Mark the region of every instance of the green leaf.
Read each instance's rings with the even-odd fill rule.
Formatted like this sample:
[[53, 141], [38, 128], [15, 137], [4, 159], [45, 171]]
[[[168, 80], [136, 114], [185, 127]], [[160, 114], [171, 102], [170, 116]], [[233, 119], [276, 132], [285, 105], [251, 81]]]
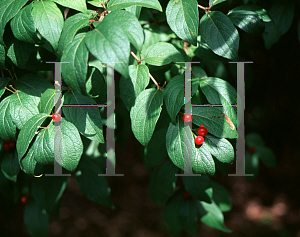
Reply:
[[120, 82], [120, 93], [123, 101], [127, 109], [130, 111], [131, 107], [134, 106], [136, 99], [141, 92], [145, 90], [149, 83], [150, 78], [149, 75], [149, 70], [147, 66], [145, 65], [140, 64], [138, 65], [130, 65], [129, 68], [129, 74], [130, 78], [121, 77]]
[[221, 185], [215, 182], [211, 181], [211, 183], [213, 190], [213, 200], [218, 207], [219, 207], [222, 212], [226, 212], [231, 210], [231, 207], [232, 205], [230, 196], [227, 190]]
[[17, 180], [17, 176], [19, 173], [20, 169], [19, 162], [17, 154], [17, 152], [6, 152], [3, 157], [1, 164], [1, 169], [6, 178], [12, 181], [16, 182]]
[[58, 54], [62, 55], [67, 46], [73, 41], [74, 37], [78, 31], [82, 29], [82, 30], [86, 31], [89, 27], [89, 23], [90, 15], [79, 13], [67, 18], [64, 24], [59, 41], [58, 48]]
[[90, 158], [82, 158], [77, 168], [75, 173], [75, 177], [81, 190], [87, 197], [89, 199], [95, 202], [106, 206], [110, 208], [114, 208], [110, 196], [110, 188], [106, 179], [104, 176], [98, 176], [98, 174], [101, 174], [101, 160], [99, 160], [104, 158], [98, 158], [94, 159]]
[[158, 0], [111, 0], [108, 2], [107, 9], [109, 11], [114, 11], [122, 9], [133, 6], [139, 6], [143, 7], [152, 8], [162, 12], [162, 8]]
[[[131, 13], [127, 11], [119, 10], [120, 11], [116, 11], [112, 12], [105, 17], [103, 21], [106, 24], [113, 25], [117, 25], [119, 29], [120, 30], [121, 30], [125, 33], [129, 40], [138, 51], [141, 51], [142, 49], [144, 39], [143, 30], [137, 18]], [[111, 39], [112, 35], [111, 37], [110, 35], [110, 41]], [[99, 29], [99, 27], [96, 28]]]
[[34, 3], [33, 1], [32, 15], [34, 20], [35, 26], [39, 32], [45, 39], [49, 41], [55, 51], [56, 51], [58, 47], [58, 43], [62, 29], [63, 29], [64, 21], [63, 16], [60, 10], [54, 2], [48, 1], [35, 1]]
[[205, 141], [210, 152], [210, 153], [220, 161], [224, 163], [229, 163], [233, 162], [234, 158], [234, 150], [230, 142], [227, 140], [223, 138], [220, 139], [210, 135], [206, 135], [208, 136], [205, 136]]
[[274, 153], [270, 148], [259, 146], [256, 147], [256, 150], [257, 154], [264, 165], [268, 167], [272, 167], [276, 165], [276, 158]]
[[[69, 122], [63, 118], [62, 117], [61, 123], [62, 121], [62, 129], [57, 131], [57, 135], [59, 135], [60, 136], [55, 136], [56, 141], [54, 142], [59, 144], [59, 148], [61, 152], [61, 157], [55, 157], [56, 160], [62, 167], [71, 172], [73, 172], [76, 168], [77, 167], [83, 152], [83, 146], [81, 138], [79, 133], [77, 129], [73, 123]], [[58, 138], [61, 137], [61, 140], [57, 139], [56, 138]]]
[[246, 152], [245, 155], [245, 174], [252, 174], [254, 175], [247, 178], [250, 180], [252, 180], [258, 175], [259, 171], [259, 158], [257, 154], [251, 154], [248, 152]]
[[206, 146], [204, 142], [200, 148], [196, 148], [194, 138], [191, 130], [189, 126], [184, 127], [183, 121], [181, 119], [177, 121], [175, 126], [170, 122], [166, 137], [166, 145], [169, 156], [175, 165], [179, 167], [180, 169], [184, 170], [184, 165], [189, 164], [193, 169], [196, 173], [200, 173], [204, 175], [213, 175], [215, 172], [215, 167], [213, 159]]
[[220, 3], [227, 1], [228, 0], [209, 0], [209, 6], [214, 6]]
[[107, 97], [107, 84], [105, 80], [105, 77], [100, 73], [98, 69], [94, 68], [90, 68], [92, 69], [88, 71], [91, 71], [90, 76], [87, 81], [86, 86], [87, 90], [87, 94], [94, 98], [97, 98], [94, 100], [96, 100], [98, 104], [102, 104], [106, 103]]
[[0, 44], [4, 45], [3, 38], [3, 36], [5, 29], [6, 24], [16, 15], [19, 11], [28, 1], [29, 0], [5, 0], [7, 1], [2, 1], [0, 9]]
[[[56, 206], [60, 204], [60, 200], [63, 193], [66, 187], [67, 181], [67, 177], [65, 176], [47, 176], [43, 175], [43, 176], [38, 178], [34, 178], [31, 188], [32, 194], [34, 198], [37, 202], [40, 207], [47, 210], [48, 212], [52, 212], [55, 211]], [[59, 214], [57, 209], [57, 214]]]
[[3, 139], [11, 141], [16, 141], [16, 125], [13, 123], [10, 111], [11, 99], [10, 95], [1, 101], [0, 106], [0, 134]]
[[144, 55], [144, 53], [148, 47], [152, 45], [161, 41], [161, 37], [163, 34], [164, 33], [160, 31], [160, 27], [156, 25], [155, 25], [148, 24], [143, 26], [143, 31], [145, 40], [144, 41], [142, 50], [143, 54], [141, 55]]
[[31, 96], [21, 91], [20, 92], [10, 95], [11, 101], [10, 110], [11, 118], [14, 123], [17, 127], [17, 128], [21, 130], [25, 123], [34, 116], [38, 114], [39, 112], [37, 106], [40, 100], [40, 98], [39, 97]]
[[163, 103], [163, 91], [152, 88], [151, 89], [147, 89], [139, 94], [139, 95], [136, 99], [135, 105], [131, 108], [130, 115], [131, 120], [132, 130], [137, 140], [144, 146], [149, 142], [152, 136], [158, 119], [160, 115], [162, 109], [161, 107]]
[[99, 0], [91, 0], [89, 1], [88, 2], [88, 3], [94, 6], [104, 8], [103, 5], [100, 4], [103, 3], [104, 5], [105, 1]]
[[1, 43], [0, 45], [0, 68], [2, 69], [6, 69], [5, 64], [6, 52], [5, 48]]
[[175, 33], [179, 38], [192, 44], [196, 46], [197, 44], [197, 39], [199, 23], [198, 8], [198, 4], [196, 0], [185, 0], [173, 1], [173, 0], [168, 3], [166, 10], [166, 15], [167, 21], [170, 27]]
[[37, 114], [29, 119], [22, 128], [18, 136], [18, 138], [16, 146], [18, 154], [19, 159], [21, 159], [25, 154], [38, 129], [38, 126], [42, 125], [43, 122], [47, 119], [48, 115], [46, 114]]
[[207, 75], [205, 71], [200, 67], [196, 66], [192, 66], [192, 72], [194, 76], [194, 77], [199, 78], [202, 80], [202, 79], [207, 77]]
[[168, 228], [168, 229], [172, 234], [177, 235], [183, 227], [183, 223], [181, 221], [179, 217], [180, 209], [181, 208], [184, 201], [183, 196], [182, 198], [183, 192], [182, 188], [181, 190], [176, 191], [175, 193], [168, 201], [165, 206], [163, 216], [164, 214], [164, 219]]
[[175, 125], [176, 121], [176, 117], [184, 103], [184, 75], [177, 75], [170, 80], [166, 87], [164, 91], [164, 100], [167, 111], [172, 121]]
[[27, 174], [28, 174], [32, 175], [36, 177], [40, 177], [43, 173], [43, 166], [40, 164], [35, 160], [34, 148], [35, 147], [31, 146], [26, 154], [23, 158], [19, 156], [19, 161], [21, 169]]
[[[193, 123], [200, 127], [202, 125], [204, 125], [207, 129], [209, 133], [219, 138], [229, 138], [236, 139], [237, 135], [236, 129], [231, 129], [231, 125], [225, 120], [229, 120], [224, 116], [222, 116], [222, 113], [225, 113], [224, 108], [210, 107], [194, 107], [192, 111], [193, 119]], [[233, 123], [236, 121], [229, 117], [230, 121]], [[216, 116], [217, 117], [212, 117], [212, 116]]]
[[41, 97], [44, 92], [49, 88], [52, 88], [53, 90], [53, 84], [52, 84], [44, 78], [36, 74], [25, 74], [25, 75], [19, 78], [18, 79], [16, 82], [16, 87], [18, 91], [19, 92], [23, 92], [31, 96], [40, 97]]
[[232, 9], [228, 14], [229, 19], [233, 22], [233, 24], [248, 33], [251, 34], [259, 36], [264, 32], [265, 26], [263, 21], [259, 16], [259, 15], [254, 12], [250, 11], [240, 10], [236, 10]]
[[38, 108], [40, 113], [50, 114], [54, 106], [55, 90], [51, 88], [49, 88], [42, 94]]
[[294, 16], [295, 9], [293, 1], [276, 1], [268, 11], [270, 16], [273, 21], [266, 24], [266, 28], [265, 33], [263, 36], [266, 48], [269, 49], [278, 41], [280, 37], [286, 33], [290, 28], [292, 24]]
[[209, 196], [209, 192], [212, 190], [210, 181], [208, 177], [203, 175], [201, 176], [184, 176], [182, 177], [185, 188], [187, 192], [197, 200], [206, 202], [211, 203], [211, 197]]
[[86, 1], [84, 0], [70, 0], [72, 1], [68, 0], [50, 0], [57, 3], [65, 7], [71, 8], [84, 13], [88, 11], [87, 10]]
[[259, 15], [260, 19], [261, 19], [265, 22], [270, 22], [272, 21], [270, 17], [269, 16], [267, 11], [261, 7], [260, 6], [247, 4], [248, 5], [242, 5], [235, 8], [230, 11], [234, 11], [242, 10], [246, 11], [250, 11], [254, 12]]
[[15, 65], [22, 69], [25, 69], [27, 63], [31, 54], [36, 50], [34, 45], [14, 39], [13, 42], [8, 49], [7, 54], [7, 55], [12, 61]]
[[200, 31], [201, 37], [203, 37], [205, 41], [214, 53], [225, 58], [229, 59], [234, 60], [238, 59], [239, 36], [238, 32], [231, 21], [226, 15], [221, 12], [217, 11], [212, 11], [214, 12], [207, 13], [201, 18], [200, 23]]
[[142, 7], [140, 6], [133, 6], [125, 8], [125, 10], [131, 13], [136, 16], [137, 19], [139, 19], [140, 14]]
[[197, 230], [198, 219], [197, 206], [195, 200], [189, 198], [189, 199], [184, 200], [181, 207], [180, 206], [179, 219], [181, 221], [183, 229], [191, 236], [194, 236]]
[[[63, 107], [63, 112], [67, 120], [75, 125], [79, 132], [90, 140], [94, 140], [104, 144], [103, 129], [103, 125], [101, 119], [100, 113], [98, 107]], [[74, 91], [75, 92], [67, 92], [64, 96], [64, 104], [80, 105], [85, 105], [96, 104], [95, 100], [89, 97], [80, 94]]]
[[54, 164], [54, 138], [55, 140], [54, 129], [55, 129], [53, 123], [49, 123], [51, 124], [46, 128], [39, 131], [38, 135], [37, 135], [32, 148], [34, 151], [33, 155], [36, 162], [43, 165], [52, 164]]
[[36, 28], [35, 26], [33, 17], [31, 13], [32, 7], [32, 2], [31, 4], [26, 6], [19, 11], [17, 15], [13, 18], [10, 24], [11, 24], [11, 28], [14, 35], [18, 40], [28, 43], [33, 44], [40, 42], [39, 38], [37, 36]]
[[27, 230], [29, 234], [33, 237], [46, 237], [48, 234], [48, 230], [49, 220], [47, 212], [39, 206], [37, 202], [33, 199], [30, 199], [24, 210], [24, 222]]
[[157, 66], [161, 66], [166, 65], [172, 62], [184, 62], [187, 60], [186, 59], [172, 44], [163, 42], [160, 42], [150, 46], [146, 49], [145, 55], [145, 59], [144, 57], [145, 62], [151, 65]]
[[167, 156], [166, 143], [165, 134], [166, 136], [167, 127], [163, 127], [163, 128], [156, 130], [151, 138], [151, 139], [147, 145], [144, 149], [144, 163], [145, 167], [149, 170], [153, 168], [157, 165], [161, 163]]
[[7, 87], [8, 83], [11, 79], [7, 77], [0, 77], [0, 99], [3, 94], [4, 94], [6, 89], [4, 88]]
[[262, 138], [259, 134], [255, 133], [251, 133], [247, 134], [245, 138], [246, 142], [246, 143], [249, 147], [254, 146], [265, 146], [264, 142]]
[[162, 206], [173, 193], [176, 185], [177, 176], [174, 175], [178, 172], [178, 167], [175, 166], [171, 161], [172, 160], [167, 159], [163, 164], [156, 169], [155, 169], [151, 175], [148, 188], [149, 196], [153, 203], [158, 206]]
[[[132, 14], [126, 11], [120, 11], [122, 10], [112, 12], [105, 17], [97, 26], [94, 30], [88, 33], [86, 39], [86, 44], [89, 50], [97, 59], [101, 61], [105, 61], [116, 62], [115, 69], [123, 75], [123, 76], [128, 77], [128, 69], [130, 50], [130, 41], [139, 51], [142, 47], [144, 38], [142, 29], [136, 17]], [[118, 62], [124, 62], [122, 63], [116, 63]]]
[[86, 47], [85, 43], [86, 33], [83, 33], [76, 35], [73, 41], [64, 51], [61, 60], [63, 62], [71, 62], [69, 63], [63, 63], [61, 67], [62, 69], [62, 77], [64, 82], [74, 90], [80, 93], [86, 93], [86, 88], [87, 74], [88, 64], [87, 64], [89, 53]]
[[[236, 91], [229, 83], [224, 80], [217, 78], [212, 77], [208, 77], [201, 80], [200, 81], [200, 87], [207, 99], [210, 104], [223, 105], [224, 107], [222, 109], [226, 115], [230, 118], [234, 125], [235, 126], [236, 126], [236, 108], [229, 105], [236, 105], [237, 103], [237, 93]], [[236, 128], [234, 127], [233, 127], [234, 130]]]
[[201, 201], [200, 203], [201, 205], [204, 209], [206, 213], [203, 212], [198, 214], [201, 216], [201, 222], [202, 222], [208, 226], [222, 231], [228, 233], [232, 232], [224, 225], [224, 217], [222, 212], [217, 205], [213, 202], [209, 204], [210, 203], [203, 202]]

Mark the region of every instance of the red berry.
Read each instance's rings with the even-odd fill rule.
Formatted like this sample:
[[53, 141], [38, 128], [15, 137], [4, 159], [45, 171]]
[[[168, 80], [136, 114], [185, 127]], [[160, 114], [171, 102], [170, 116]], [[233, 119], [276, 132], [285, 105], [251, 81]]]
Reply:
[[186, 190], [183, 194], [184, 199], [186, 199], [190, 198], [191, 195], [190, 195]]
[[102, 7], [104, 4], [102, 1], [101, 3]]
[[9, 151], [11, 148], [9, 144], [10, 143], [5, 143], [4, 142], [3, 147], [5, 151]]
[[250, 153], [254, 154], [256, 152], [256, 148], [254, 147], [250, 147]]
[[28, 201], [28, 197], [24, 196], [22, 196], [21, 199], [21, 203], [26, 204]]
[[59, 122], [61, 119], [61, 115], [56, 113], [55, 112], [52, 116], [52, 118], [55, 122]]
[[195, 142], [197, 145], [201, 145], [204, 141], [204, 140], [203, 136], [198, 136], [195, 138]]
[[14, 148], [15, 147], [15, 143], [13, 142], [9, 142], [9, 144], [10, 148]]
[[90, 19], [92, 20], [89, 20], [90, 23], [92, 23], [96, 20]]
[[192, 120], [193, 119], [191, 114], [189, 113], [187, 113], [183, 115], [183, 121], [186, 122], [191, 122]]
[[198, 135], [201, 136], [206, 136], [208, 132], [206, 128], [205, 129], [204, 125], [200, 125], [202, 126], [198, 128], [197, 131]]

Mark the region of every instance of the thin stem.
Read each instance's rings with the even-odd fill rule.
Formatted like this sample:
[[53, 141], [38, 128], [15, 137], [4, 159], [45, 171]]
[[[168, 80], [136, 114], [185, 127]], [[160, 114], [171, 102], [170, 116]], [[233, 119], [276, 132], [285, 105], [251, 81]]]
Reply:
[[212, 12], [210, 10], [212, 6], [212, 5], [208, 7], [203, 7], [202, 5], [198, 4], [198, 7], [204, 10], [206, 12], [204, 13]]
[[62, 106], [62, 102], [59, 107], [56, 111], [55, 113], [58, 113], [60, 110]]
[[1, 70], [0, 68], [2, 77], [4, 77], [4, 74], [2, 68]]
[[64, 12], [64, 16], [65, 20], [66, 20], [68, 13], [70, 9], [71, 8], [66, 7], [68, 8], [65, 8]]
[[204, 10], [206, 10], [206, 7], [201, 6], [203, 5], [198, 4], [198, 7]]
[[154, 78], [150, 73], [149, 71], [149, 75], [151, 79], [157, 87], [157, 89], [160, 89], [160, 87]]
[[15, 93], [15, 92], [6, 87], [4, 88], [13, 93]]
[[187, 56], [188, 54], [187, 50], [188, 44], [188, 42], [184, 41], [184, 48], [183, 48], [186, 54]]
[[141, 62], [139, 58], [131, 51], [131, 54], [137, 61], [139, 65]]
[[[150, 73], [149, 71], [149, 75], [151, 79], [157, 87], [157, 89], [162, 89], [160, 87], [154, 78]], [[139, 65], [141, 62], [140, 58], [139, 60], [138, 58], [131, 50], [131, 54], [137, 61]]]

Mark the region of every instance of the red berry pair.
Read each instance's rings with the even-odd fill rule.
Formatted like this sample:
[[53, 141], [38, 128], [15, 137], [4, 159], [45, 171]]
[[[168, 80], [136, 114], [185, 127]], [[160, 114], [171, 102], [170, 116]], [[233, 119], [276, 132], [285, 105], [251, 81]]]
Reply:
[[201, 125], [197, 130], [198, 135], [195, 139], [195, 143], [198, 145], [201, 145], [204, 141], [204, 136], [206, 136], [208, 132], [206, 128], [205, 129], [204, 125]]
[[14, 142], [6, 141], [5, 142], [3, 145], [3, 149], [6, 151], [8, 151], [15, 147], [15, 143]]
[[52, 116], [52, 118], [55, 122], [59, 122], [61, 119], [61, 115], [56, 113], [55, 112]]

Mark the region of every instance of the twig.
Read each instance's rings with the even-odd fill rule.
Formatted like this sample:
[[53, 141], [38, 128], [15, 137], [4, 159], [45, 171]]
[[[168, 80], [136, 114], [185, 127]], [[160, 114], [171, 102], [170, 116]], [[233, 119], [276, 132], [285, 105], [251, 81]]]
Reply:
[[70, 9], [71, 8], [66, 7], [68, 8], [65, 8], [64, 12], [64, 16], [65, 20], [66, 20], [68, 13]]
[[188, 44], [188, 42], [184, 41], [184, 48], [183, 48], [186, 54], [187, 56], [188, 54], [187, 50]]
[[150, 73], [149, 71], [149, 75], [151, 79], [157, 87], [157, 89], [160, 89], [160, 87], [156, 81]]
[[212, 6], [212, 5], [208, 7], [203, 7], [202, 5], [198, 4], [198, 7], [206, 11], [205, 12], [205, 13], [212, 12], [210, 10]]
[[137, 61], [139, 65], [141, 62], [139, 58], [131, 51], [131, 54]]
[[[157, 87], [157, 89], [162, 89], [160, 87], [154, 78], [150, 73], [149, 71], [149, 75], [151, 79]], [[139, 60], [138, 58], [131, 50], [131, 54], [137, 61], [139, 65], [141, 62], [140, 58]]]

